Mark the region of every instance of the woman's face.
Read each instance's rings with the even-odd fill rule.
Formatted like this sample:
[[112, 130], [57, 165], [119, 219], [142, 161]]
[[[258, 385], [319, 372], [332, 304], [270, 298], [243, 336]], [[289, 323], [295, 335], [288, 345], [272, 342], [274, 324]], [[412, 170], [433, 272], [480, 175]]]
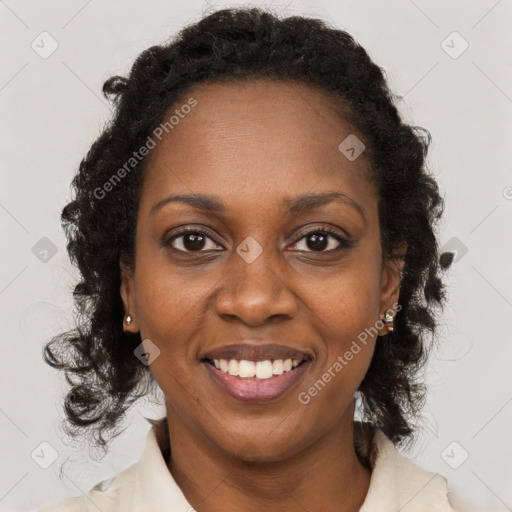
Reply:
[[[339, 425], [352, 425], [353, 396], [369, 366], [376, 341], [374, 326], [384, 335], [380, 317], [398, 298], [400, 268], [382, 264], [376, 188], [369, 180], [369, 165], [364, 154], [354, 159], [350, 150], [342, 152], [338, 146], [355, 131], [337, 115], [330, 97], [305, 85], [260, 80], [244, 83], [196, 86], [182, 103], [192, 96], [198, 104], [180, 118], [151, 150], [140, 199], [136, 237], [136, 263], [134, 273], [124, 271], [121, 290], [126, 311], [134, 320], [124, 329], [140, 333], [151, 359], [151, 370], [166, 399], [169, 423], [178, 422], [199, 438], [209, 440], [225, 452], [248, 458], [251, 443], [265, 460], [277, 460], [307, 447]], [[274, 360], [295, 357], [306, 361], [290, 371]], [[227, 374], [252, 370], [253, 365], [264, 378], [245, 379]], [[217, 370], [206, 358], [226, 359], [229, 371]], [[194, 204], [171, 197], [195, 196]], [[327, 194], [327, 199], [309, 200], [316, 194]], [[238, 365], [229, 359], [251, 361]]]

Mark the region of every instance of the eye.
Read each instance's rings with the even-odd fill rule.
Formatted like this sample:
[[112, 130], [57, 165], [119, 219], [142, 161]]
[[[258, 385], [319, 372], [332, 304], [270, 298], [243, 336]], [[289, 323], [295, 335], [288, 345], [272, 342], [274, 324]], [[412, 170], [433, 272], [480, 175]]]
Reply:
[[[328, 252], [346, 249], [351, 247], [352, 243], [336, 232], [327, 228], [316, 228], [305, 233], [294, 245], [299, 246], [302, 240], [306, 240], [305, 244], [305, 248], [299, 248], [295, 250], [309, 252]], [[179, 252], [189, 253], [192, 252], [205, 252], [211, 250], [223, 250], [216, 248], [220, 246], [204, 231], [197, 229], [188, 229], [181, 230], [163, 242], [164, 246], [172, 248]]]
[[[184, 229], [163, 242], [166, 247], [171, 247], [180, 252], [204, 252], [210, 250], [219, 250], [215, 248], [218, 244], [209, 236], [204, 231], [189, 229]], [[208, 247], [208, 242], [211, 242], [210, 247]]]
[[295, 245], [300, 245], [301, 240], [306, 240], [305, 245], [307, 249], [297, 249], [300, 250], [304, 250], [307, 252], [328, 252], [346, 249], [351, 247], [351, 242], [334, 231], [327, 228], [318, 229], [318, 228], [305, 233], [302, 237]]

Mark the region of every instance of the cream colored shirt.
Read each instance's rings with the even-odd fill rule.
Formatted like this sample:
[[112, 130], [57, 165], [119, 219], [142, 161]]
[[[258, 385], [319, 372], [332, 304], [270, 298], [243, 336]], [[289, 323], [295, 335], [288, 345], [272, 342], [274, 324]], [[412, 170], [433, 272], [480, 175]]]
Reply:
[[[113, 478], [98, 483], [83, 496], [67, 499], [44, 508], [38, 512], [194, 512], [167, 467], [164, 455], [169, 450], [166, 417], [154, 423], [147, 435], [142, 455], [138, 462], [125, 469]], [[424, 470], [399, 453], [391, 441], [379, 430], [372, 431], [368, 437], [369, 430], [361, 427], [362, 423], [354, 422], [354, 437], [356, 449], [368, 462], [372, 470], [369, 489], [360, 512], [455, 512], [448, 499], [446, 479], [441, 475]]]

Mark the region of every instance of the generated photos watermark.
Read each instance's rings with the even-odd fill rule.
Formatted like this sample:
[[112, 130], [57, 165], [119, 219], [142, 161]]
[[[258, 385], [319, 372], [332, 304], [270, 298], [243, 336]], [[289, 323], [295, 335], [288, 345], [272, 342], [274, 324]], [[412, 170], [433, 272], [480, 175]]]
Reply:
[[197, 104], [197, 100], [191, 96], [187, 102], [182, 105], [179, 109], [175, 109], [174, 114], [169, 117], [168, 120], [162, 123], [152, 131], [152, 135], [148, 136], [144, 144], [138, 150], [133, 152], [131, 157], [100, 187], [96, 188], [93, 193], [96, 199], [100, 200], [105, 198], [108, 192], [111, 192], [150, 152], [153, 149], [157, 146], [157, 139], [159, 143], [165, 134], [169, 133], [179, 124], [181, 120], [185, 118]]
[[[314, 397], [334, 378], [339, 374], [362, 349], [361, 345], [366, 346], [369, 338], [378, 335], [380, 330], [384, 328], [385, 324], [383, 320], [379, 318], [373, 326], [366, 328], [357, 335], [357, 340], [353, 340], [349, 348], [343, 354], [339, 355], [334, 363], [327, 369], [322, 376], [318, 379], [305, 391], [298, 393], [298, 401], [303, 405], [309, 404]], [[401, 304], [396, 303], [392, 306], [394, 311], [399, 312], [402, 308]]]

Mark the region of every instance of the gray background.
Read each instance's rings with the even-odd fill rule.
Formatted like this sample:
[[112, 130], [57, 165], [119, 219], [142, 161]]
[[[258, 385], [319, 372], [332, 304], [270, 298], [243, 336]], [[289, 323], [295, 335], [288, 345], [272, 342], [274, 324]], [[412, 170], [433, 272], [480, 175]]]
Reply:
[[[444, 314], [439, 347], [428, 366], [429, 400], [417, 442], [406, 454], [428, 470], [444, 474], [454, 492], [471, 503], [467, 510], [512, 511], [510, 426], [512, 414], [510, 319], [512, 311], [512, 240], [509, 221], [512, 208], [512, 166], [509, 153], [512, 131], [512, 4], [511, 0], [461, 1], [298, 1], [254, 3], [288, 14], [305, 14], [320, 17], [351, 33], [386, 71], [392, 89], [405, 98], [400, 108], [407, 121], [426, 127], [434, 136], [428, 161], [446, 199], [446, 214], [440, 230], [441, 243], [459, 251], [448, 280], [449, 303]], [[114, 475], [138, 459], [149, 427], [141, 414], [159, 418], [165, 409], [144, 402], [128, 415], [125, 432], [115, 440], [108, 455], [101, 462], [86, 448], [73, 446], [60, 432], [61, 403], [66, 387], [62, 377], [42, 363], [41, 348], [47, 338], [72, 326], [72, 289], [77, 277], [66, 256], [65, 239], [59, 223], [60, 210], [70, 199], [69, 185], [78, 164], [108, 118], [110, 111], [100, 92], [103, 82], [112, 74], [125, 74], [136, 56], [146, 47], [160, 42], [213, 8], [235, 4], [195, 1], [30, 1], [0, 0], [2, 64], [0, 72], [2, 179], [0, 210], [2, 264], [0, 268], [0, 308], [2, 315], [1, 401], [0, 414], [0, 510], [7, 511], [29, 510], [84, 492], [100, 480]], [[40, 53], [52, 49], [50, 36], [39, 35], [46, 30], [59, 45], [50, 57]], [[38, 464], [51, 462], [53, 449], [57, 458], [46, 470]], [[62, 476], [58, 470], [67, 459]]]

